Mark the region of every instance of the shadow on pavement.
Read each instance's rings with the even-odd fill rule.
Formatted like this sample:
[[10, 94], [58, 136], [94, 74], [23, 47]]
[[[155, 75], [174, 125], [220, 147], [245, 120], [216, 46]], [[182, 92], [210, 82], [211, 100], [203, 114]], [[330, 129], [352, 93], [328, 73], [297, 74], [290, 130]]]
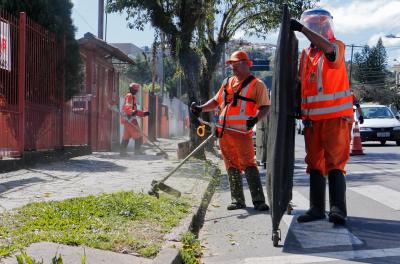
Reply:
[[30, 177], [32, 178], [27, 178], [19, 180], [13, 180], [1, 183], [0, 186], [5, 187], [0, 189], [0, 194], [13, 189], [31, 184], [40, 182], [44, 182], [47, 180], [37, 177]]
[[125, 157], [121, 157], [118, 153], [108, 154], [104, 154], [96, 153], [92, 155], [94, 156], [102, 159], [122, 160], [137, 160], [146, 161], [161, 160], [165, 159], [162, 157], [164, 156], [152, 154], [146, 155], [147, 154], [140, 155], [128, 154], [131, 156]]
[[115, 164], [114, 162], [98, 160], [90, 160], [72, 159], [61, 163], [46, 167], [45, 170], [64, 171], [88, 172], [97, 172], [114, 171], [118, 171], [118, 172], [127, 170], [126, 169], [126, 167]]
[[[307, 229], [306, 225], [297, 223], [295, 216], [290, 225], [289, 232], [284, 242], [283, 252], [294, 254], [310, 254], [317, 253], [322, 257], [330, 257], [329, 252], [334, 252], [362, 250], [376, 250], [394, 248], [400, 248], [400, 221], [385, 220], [368, 218], [353, 217], [349, 217], [345, 228], [339, 227], [335, 227], [326, 220], [319, 221], [312, 223], [312, 228], [321, 234], [305, 236], [299, 235], [298, 230]], [[391, 258], [384, 258], [358, 259], [351, 259], [352, 263], [359, 261], [362, 263], [400, 263], [398, 262], [391, 262]], [[303, 244], [312, 243], [316, 245], [327, 242], [325, 240], [331, 240], [337, 245], [307, 248]], [[341, 236], [351, 242], [340, 245], [341, 239], [335, 239], [335, 236]], [[324, 240], [324, 242], [311, 240], [317, 240]], [[397, 256], [395, 259], [399, 260], [400, 256]], [[335, 232], [335, 229], [339, 230], [340, 232]], [[308, 241], [303, 240], [308, 239]]]
[[369, 153], [365, 151], [364, 150], [365, 155], [359, 156], [351, 156], [349, 162], [347, 163], [365, 163], [370, 164], [374, 162], [381, 161], [389, 162], [392, 161], [394, 162], [400, 160], [400, 155], [399, 153], [387, 152], [379, 152]]

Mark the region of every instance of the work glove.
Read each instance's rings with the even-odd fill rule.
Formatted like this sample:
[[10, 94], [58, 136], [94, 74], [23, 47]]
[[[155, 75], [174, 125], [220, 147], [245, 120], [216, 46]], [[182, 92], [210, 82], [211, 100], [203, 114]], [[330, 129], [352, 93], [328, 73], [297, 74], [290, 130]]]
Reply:
[[148, 111], [147, 111], [143, 113], [144, 118], [145, 117], [150, 115], [151, 113]]
[[290, 28], [293, 32], [294, 31], [302, 32], [303, 26], [303, 24], [302, 24], [298, 21], [295, 19], [291, 19], [290, 22]]
[[202, 112], [202, 108], [201, 107], [196, 104], [198, 103], [192, 102], [190, 108], [191, 108], [191, 112], [197, 117], [199, 117], [201, 112]]
[[364, 122], [364, 118], [361, 114], [358, 118], [360, 124], [363, 124]]
[[294, 112], [294, 118], [299, 120], [302, 119], [302, 113], [300, 108], [296, 108]]
[[135, 110], [133, 110], [131, 114], [131, 117], [135, 117], [137, 115], [137, 111]]
[[248, 130], [252, 130], [254, 126], [255, 126], [258, 121], [258, 118], [256, 117], [249, 117], [246, 122], [247, 128]]

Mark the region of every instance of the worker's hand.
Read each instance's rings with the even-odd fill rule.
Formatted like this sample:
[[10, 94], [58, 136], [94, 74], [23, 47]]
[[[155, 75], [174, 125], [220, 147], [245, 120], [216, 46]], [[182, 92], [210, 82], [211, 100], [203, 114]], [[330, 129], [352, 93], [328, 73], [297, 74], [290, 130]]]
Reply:
[[142, 114], [145, 116], [145, 117], [150, 115], [151, 114], [150, 111], [147, 111]]
[[256, 117], [249, 117], [246, 122], [247, 128], [249, 130], [251, 130], [255, 125], [258, 121], [258, 118]]
[[361, 114], [358, 118], [360, 124], [363, 124], [364, 122], [364, 118]]
[[296, 119], [300, 119], [298, 120], [302, 119], [302, 113], [300, 108], [296, 108], [294, 114], [294, 118]]
[[202, 108], [201, 107], [196, 104], [198, 103], [192, 102], [190, 108], [191, 108], [191, 112], [197, 117], [199, 117], [201, 112], [202, 112]]
[[137, 111], [135, 110], [133, 110], [131, 114], [131, 117], [133, 117], [137, 115]]
[[303, 24], [302, 24], [298, 21], [295, 19], [291, 19], [290, 22], [290, 28], [293, 32], [294, 31], [302, 32], [303, 26]]

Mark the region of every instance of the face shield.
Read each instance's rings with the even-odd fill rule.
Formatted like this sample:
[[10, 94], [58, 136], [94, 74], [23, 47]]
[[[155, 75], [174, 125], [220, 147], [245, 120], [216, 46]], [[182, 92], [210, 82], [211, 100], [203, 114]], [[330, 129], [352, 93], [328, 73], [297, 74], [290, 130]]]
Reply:
[[333, 40], [335, 39], [334, 34], [333, 23], [331, 14], [327, 11], [322, 9], [312, 9], [306, 11], [302, 14], [301, 19], [302, 24], [311, 30], [319, 34], [325, 38], [329, 40]]

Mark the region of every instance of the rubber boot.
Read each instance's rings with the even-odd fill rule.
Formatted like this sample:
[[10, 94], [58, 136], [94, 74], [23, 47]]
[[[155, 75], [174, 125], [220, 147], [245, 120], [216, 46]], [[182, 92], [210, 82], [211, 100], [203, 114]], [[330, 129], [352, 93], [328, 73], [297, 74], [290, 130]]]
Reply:
[[330, 206], [329, 221], [334, 223], [336, 225], [345, 225], [346, 221], [347, 214], [346, 203], [346, 186], [345, 177], [343, 172], [339, 170], [333, 170], [328, 173], [329, 181], [329, 194]]
[[247, 182], [249, 186], [250, 191], [254, 208], [255, 209], [259, 211], [264, 211], [269, 210], [269, 206], [265, 203], [265, 198], [261, 181], [259, 173], [258, 168], [254, 166], [250, 167], [245, 168], [245, 174]]
[[226, 208], [229, 210], [234, 210], [244, 208], [246, 207], [245, 202], [245, 200], [243, 190], [243, 186], [242, 177], [239, 169], [233, 168], [229, 168], [227, 172], [228, 172], [228, 176], [229, 180], [231, 195], [232, 203]]
[[124, 140], [124, 138], [121, 142], [120, 149], [120, 155], [121, 157], [125, 157], [129, 156], [127, 152], [127, 148], [129, 141], [130, 140]]
[[300, 223], [309, 222], [319, 220], [325, 218], [325, 202], [326, 184], [326, 180], [324, 176], [320, 172], [316, 170], [312, 170], [310, 173], [310, 209], [304, 214], [299, 216], [296, 220]]
[[141, 155], [145, 153], [141, 150], [142, 141], [142, 138], [137, 139], [135, 140], [134, 153], [136, 155]]

